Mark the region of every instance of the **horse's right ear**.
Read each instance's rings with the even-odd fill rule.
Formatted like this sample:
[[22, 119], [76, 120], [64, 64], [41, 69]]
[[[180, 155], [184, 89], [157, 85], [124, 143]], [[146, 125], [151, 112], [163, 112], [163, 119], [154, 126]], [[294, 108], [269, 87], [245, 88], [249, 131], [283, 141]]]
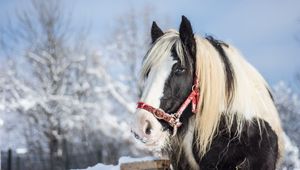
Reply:
[[153, 21], [151, 29], [151, 33], [152, 43], [153, 43], [160, 37], [164, 34], [163, 32], [158, 26], [155, 21]]

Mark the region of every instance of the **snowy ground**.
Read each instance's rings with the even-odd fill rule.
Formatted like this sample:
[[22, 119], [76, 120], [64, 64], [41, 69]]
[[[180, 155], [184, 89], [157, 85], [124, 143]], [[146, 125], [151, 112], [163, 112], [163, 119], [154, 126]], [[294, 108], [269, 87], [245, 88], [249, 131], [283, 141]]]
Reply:
[[120, 165], [123, 163], [138, 162], [143, 161], [147, 161], [156, 160], [159, 158], [151, 157], [136, 158], [126, 157], [121, 157], [118, 162], [118, 165], [108, 165], [100, 164], [100, 163], [92, 167], [88, 167], [88, 168], [84, 170], [120, 170]]

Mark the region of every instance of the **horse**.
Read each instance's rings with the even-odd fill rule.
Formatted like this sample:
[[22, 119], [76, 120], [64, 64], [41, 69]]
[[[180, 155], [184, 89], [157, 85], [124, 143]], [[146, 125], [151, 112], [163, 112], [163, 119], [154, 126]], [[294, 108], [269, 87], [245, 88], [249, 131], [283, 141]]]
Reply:
[[190, 21], [183, 15], [178, 31], [171, 29], [163, 32], [154, 20], [151, 29], [151, 45], [143, 60], [140, 81], [142, 85], [141, 94], [133, 120], [132, 129], [133, 135], [151, 149], [161, 149], [167, 153], [171, 162], [172, 169], [186, 170], [190, 169], [199, 170], [208, 170], [212, 169], [225, 170], [237, 169], [250, 170], [273, 170], [278, 167], [284, 150], [283, 133], [280, 121], [269, 86], [262, 76], [241, 54], [234, 46], [219, 40], [211, 36], [201, 36], [194, 34]]

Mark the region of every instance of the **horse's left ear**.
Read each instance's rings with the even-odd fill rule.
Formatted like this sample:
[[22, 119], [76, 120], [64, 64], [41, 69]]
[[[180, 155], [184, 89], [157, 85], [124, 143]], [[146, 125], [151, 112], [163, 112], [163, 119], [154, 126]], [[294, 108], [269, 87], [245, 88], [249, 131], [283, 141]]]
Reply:
[[179, 32], [180, 38], [183, 43], [187, 48], [192, 56], [195, 57], [196, 55], [196, 44], [195, 40], [194, 35], [190, 21], [184, 16], [182, 16], [182, 20], [180, 25]]

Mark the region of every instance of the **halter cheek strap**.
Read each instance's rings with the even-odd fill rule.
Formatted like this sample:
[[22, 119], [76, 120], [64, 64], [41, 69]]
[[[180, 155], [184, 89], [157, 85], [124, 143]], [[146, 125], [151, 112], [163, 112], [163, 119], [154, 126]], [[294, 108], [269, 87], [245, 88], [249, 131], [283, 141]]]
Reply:
[[167, 113], [161, 109], [160, 108], [156, 108], [143, 102], [138, 102], [137, 104], [137, 108], [145, 110], [151, 113], [159, 120], [163, 120], [168, 123], [172, 128], [173, 126], [173, 135], [171, 136], [175, 136], [177, 132], [177, 130], [182, 124], [180, 121], [180, 117], [181, 117], [184, 111], [188, 106], [191, 102], [192, 106], [192, 112], [195, 113], [196, 113], [197, 109], [197, 104], [199, 99], [199, 95], [198, 80], [196, 76], [194, 84], [192, 88], [192, 91], [180, 107], [177, 112], [173, 114]]

